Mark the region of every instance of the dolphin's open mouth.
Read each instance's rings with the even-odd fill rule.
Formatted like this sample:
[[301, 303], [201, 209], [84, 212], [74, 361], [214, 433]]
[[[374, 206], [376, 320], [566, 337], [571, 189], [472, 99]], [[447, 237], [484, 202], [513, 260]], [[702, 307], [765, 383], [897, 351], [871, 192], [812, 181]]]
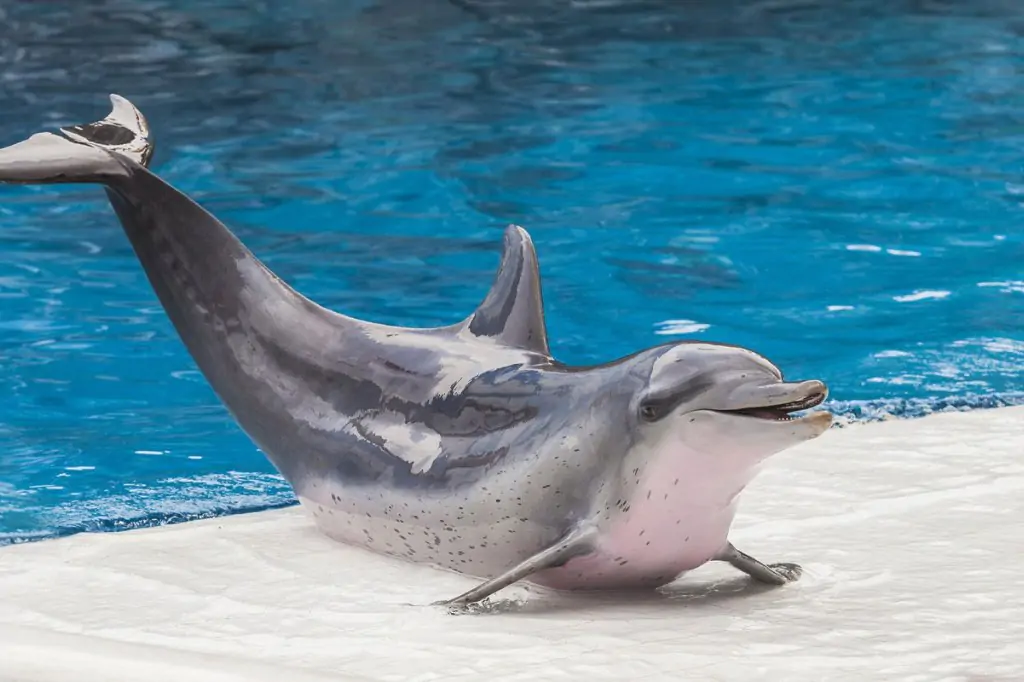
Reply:
[[827, 390], [821, 385], [822, 390], [815, 390], [808, 395], [793, 401], [780, 404], [730, 410], [718, 410], [725, 413], [740, 415], [774, 421], [790, 421], [801, 418], [801, 416], [794, 417], [793, 413], [809, 409], [817, 406], [823, 402], [827, 396]]

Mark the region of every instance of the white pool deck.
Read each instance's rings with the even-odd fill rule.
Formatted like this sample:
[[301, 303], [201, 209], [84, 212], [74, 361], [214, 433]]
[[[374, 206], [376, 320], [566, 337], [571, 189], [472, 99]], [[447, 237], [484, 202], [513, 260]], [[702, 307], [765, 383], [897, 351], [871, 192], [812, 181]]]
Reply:
[[460, 576], [377, 556], [324, 539], [298, 507], [122, 533], [88, 534], [0, 549], [0, 681], [151, 682], [358, 680], [617, 680], [691, 680], [1024, 681], [1024, 408], [1005, 408], [850, 426], [774, 457], [745, 495], [732, 538], [739, 547], [766, 561], [796, 561], [806, 568], [801, 582], [767, 590], [725, 566], [708, 564], [661, 592], [643, 596], [572, 596], [519, 585], [497, 594], [498, 606], [486, 614], [453, 616], [429, 602], [457, 594], [475, 582]]

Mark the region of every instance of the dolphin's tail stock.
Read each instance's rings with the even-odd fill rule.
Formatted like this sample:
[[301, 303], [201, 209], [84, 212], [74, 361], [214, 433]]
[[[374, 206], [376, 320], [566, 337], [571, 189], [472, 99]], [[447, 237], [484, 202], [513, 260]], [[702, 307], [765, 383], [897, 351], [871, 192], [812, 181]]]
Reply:
[[116, 177], [129, 175], [130, 170], [124, 166], [124, 157], [142, 166], [148, 166], [154, 147], [149, 135], [149, 127], [143, 115], [127, 100], [117, 95], [111, 94], [112, 112], [101, 121], [60, 129], [65, 137], [46, 132], [37, 133], [22, 142], [0, 149], [0, 182], [23, 184], [86, 183], [101, 183]]
[[[267, 269], [227, 227], [210, 212], [147, 168], [153, 149], [146, 120], [133, 105], [121, 97], [111, 96], [113, 111], [100, 122], [64, 128], [61, 135], [41, 132], [22, 142], [0, 150], [0, 183], [100, 183], [160, 302], [200, 370], [243, 428], [267, 453], [295, 449], [294, 432], [281, 427], [281, 421], [305, 394], [296, 388], [306, 377], [324, 375], [328, 354], [337, 351], [348, 338], [363, 339], [347, 333], [353, 321], [310, 302]], [[287, 470], [288, 463], [274, 462]]]

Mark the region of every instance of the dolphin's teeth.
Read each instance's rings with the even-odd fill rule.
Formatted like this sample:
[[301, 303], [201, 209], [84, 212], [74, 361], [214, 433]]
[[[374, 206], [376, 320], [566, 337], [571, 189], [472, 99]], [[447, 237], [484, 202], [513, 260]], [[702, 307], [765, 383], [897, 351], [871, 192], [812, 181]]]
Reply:
[[755, 417], [763, 420], [780, 422], [797, 420], [800, 416], [794, 416], [788, 412], [774, 406], [765, 408], [748, 408], [729, 411], [725, 411], [728, 413], [737, 414], [751, 417]]

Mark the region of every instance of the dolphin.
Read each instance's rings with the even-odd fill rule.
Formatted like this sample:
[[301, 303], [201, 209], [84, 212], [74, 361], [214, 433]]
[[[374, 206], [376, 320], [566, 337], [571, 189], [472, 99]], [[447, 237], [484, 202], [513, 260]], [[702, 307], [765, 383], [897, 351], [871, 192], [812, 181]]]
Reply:
[[819, 380], [786, 381], [777, 366], [754, 351], [733, 345], [688, 341], [661, 344], [606, 363], [583, 367], [558, 362], [549, 351], [537, 255], [529, 234], [517, 225], [506, 228], [499, 268], [482, 303], [460, 323], [434, 328], [396, 327], [359, 320], [321, 307], [278, 278], [213, 215], [148, 169], [154, 149], [147, 120], [129, 100], [111, 94], [112, 111], [104, 120], [37, 134], [0, 150], [0, 181], [7, 183], [100, 183], [155, 292], [195, 363], [241, 428], [272, 462], [325, 536], [375, 552], [464, 574], [480, 581], [474, 588], [437, 604], [467, 607], [520, 580], [560, 590], [655, 588], [711, 561], [724, 561], [758, 581], [778, 585], [798, 579], [802, 569], [792, 562], [768, 565], [738, 550], [728, 539], [740, 496], [769, 456], [825, 433], [833, 419], [827, 411], [807, 411], [825, 401], [828, 387]]

